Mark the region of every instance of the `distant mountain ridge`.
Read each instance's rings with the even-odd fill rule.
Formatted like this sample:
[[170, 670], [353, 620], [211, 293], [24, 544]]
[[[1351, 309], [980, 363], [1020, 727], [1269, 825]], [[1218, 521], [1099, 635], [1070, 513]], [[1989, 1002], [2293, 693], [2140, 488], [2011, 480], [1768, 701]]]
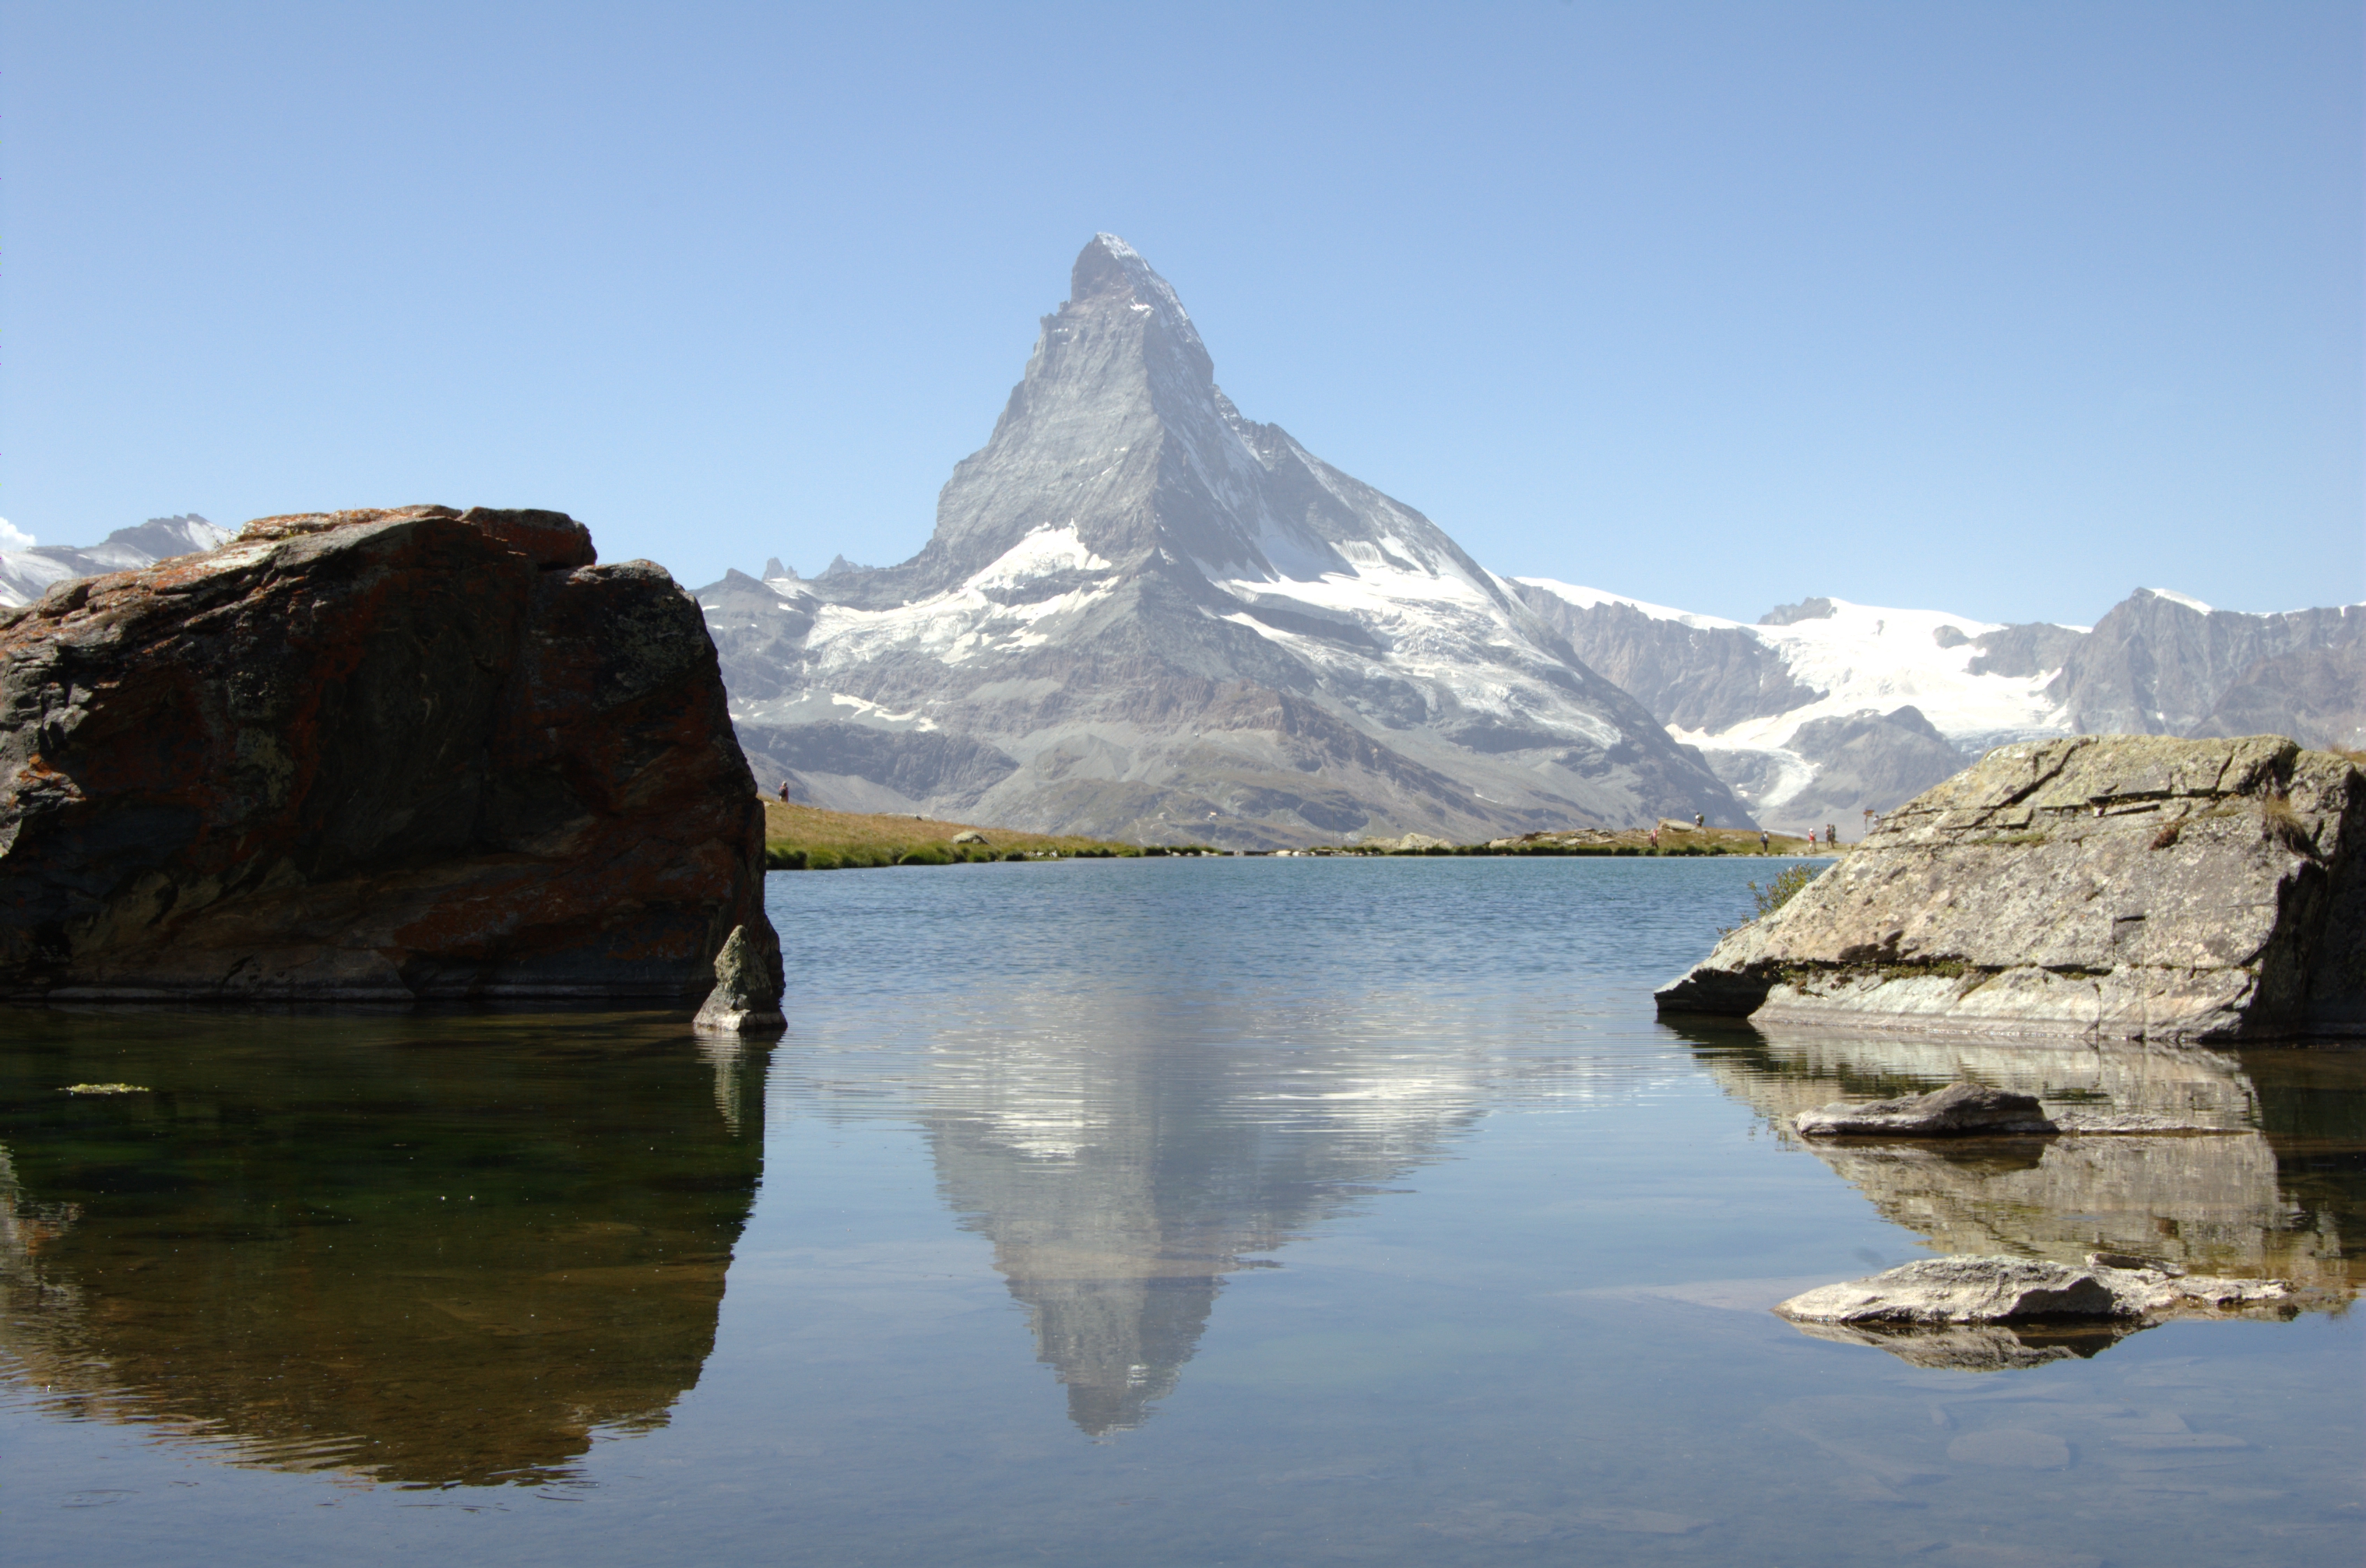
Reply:
[[1104, 233], [1087, 244], [986, 446], [959, 464], [941, 494], [935, 534], [911, 560], [880, 569], [837, 561], [819, 578], [731, 573], [698, 592], [720, 652], [740, 738], [760, 774], [832, 807], [922, 811], [1110, 837], [1256, 847], [1418, 830], [1457, 840], [1573, 824], [1628, 825], [1677, 813], [1742, 826], [1743, 807], [1695, 751], [1675, 742], [1635, 698], [1589, 668], [1512, 585], [1481, 567], [1426, 517], [1314, 457], [1279, 427], [1245, 420], [1216, 386], [1207, 349], [1173, 289], [1125, 243]]
[[30, 604], [56, 582], [141, 567], [161, 559], [216, 547], [231, 539], [234, 531], [221, 528], [194, 513], [152, 519], [141, 525], [114, 531], [100, 544], [89, 547], [35, 546], [22, 550], [0, 552], [0, 608]]
[[1994, 625], [1938, 612], [1882, 608], [1822, 598], [1777, 608], [1750, 626], [1543, 579], [1519, 579], [1519, 591], [1585, 661], [1630, 691], [1680, 739], [1695, 745], [1768, 826], [1807, 826], [1897, 807], [2001, 741], [2080, 733], [2154, 733], [2195, 737], [2280, 733], [2315, 747], [2366, 748], [2366, 604], [2259, 615], [2221, 611], [2180, 593], [2140, 588], [2090, 628], [2040, 624]]

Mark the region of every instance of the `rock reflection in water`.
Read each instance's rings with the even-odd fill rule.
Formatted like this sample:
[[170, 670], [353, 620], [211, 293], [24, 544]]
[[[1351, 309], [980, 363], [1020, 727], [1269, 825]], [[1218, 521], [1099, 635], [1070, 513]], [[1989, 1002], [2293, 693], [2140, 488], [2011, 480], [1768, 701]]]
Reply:
[[1071, 1420], [1096, 1438], [1141, 1425], [1191, 1357], [1228, 1273], [1279, 1264], [1262, 1258], [1412, 1168], [1439, 1157], [1440, 1145], [1477, 1120], [1486, 1067], [1476, 1052], [1404, 1051], [1387, 1039], [1340, 1040], [1320, 1017], [1198, 1018], [1198, 1034], [1166, 1012], [1072, 999], [1044, 1004], [1031, 1020], [940, 1036], [924, 1122], [946, 1200], [994, 1244], [996, 1267], [1028, 1313], [1039, 1356], [1065, 1383]]
[[2090, 1250], [2124, 1252], [2177, 1264], [2197, 1273], [2281, 1277], [2306, 1286], [2349, 1290], [2358, 1278], [2343, 1222], [2357, 1235], [2357, 1151], [2366, 1147], [2366, 1053], [2217, 1050], [2128, 1045], [2002, 1047], [1925, 1040], [1749, 1030], [1694, 1033], [1695, 1051], [1725, 1087], [1763, 1114], [1786, 1139], [1792, 1113], [1832, 1100], [1918, 1092], [1966, 1078], [2037, 1095], [2050, 1111], [2079, 1107], [2171, 1115], [2224, 1131], [2207, 1134], [1892, 1141], [1814, 1140], [1806, 1146], [1866, 1194], [1887, 1218], [1924, 1235], [1940, 1253], [2003, 1253], [2079, 1263]]
[[[701, 1049], [681, 1024], [629, 1015], [385, 1021], [29, 1015], [0, 1066], [0, 1362], [61, 1416], [143, 1424], [270, 1467], [341, 1469], [412, 1485], [551, 1481], [595, 1434], [660, 1426], [711, 1350], [727, 1261], [752, 1202], [760, 1160], [761, 1053]], [[96, 1099], [59, 1092], [77, 1081], [133, 1081], [151, 1092]]]
[[1915, 1366], [1935, 1370], [1983, 1371], [2029, 1368], [2072, 1357], [2090, 1358], [2146, 1325], [2140, 1323], [1989, 1325], [1886, 1328], [1876, 1326], [1795, 1322], [1794, 1328], [1812, 1337], [1883, 1349]]
[[[2035, 1094], [2050, 1111], [2101, 1108], [2175, 1117], [2220, 1131], [2194, 1134], [1883, 1141], [1861, 1139], [1800, 1141], [1893, 1222], [1921, 1234], [1942, 1254], [2007, 1254], [2079, 1264], [2092, 1251], [2122, 1253], [2177, 1265], [2192, 1273], [2286, 1279], [2320, 1304], [2349, 1300], [2366, 1270], [2359, 1242], [2366, 1233], [2366, 1053], [2334, 1050], [2215, 1050], [2116, 1044], [2010, 1046], [1741, 1027], [1687, 1032], [1696, 1053], [1727, 1089], [1753, 1106], [1788, 1141], [1793, 1113], [1837, 1100], [1870, 1100], [1969, 1080]], [[2011, 1366], [2096, 1351], [2120, 1334], [2062, 1338], [1998, 1328], [1943, 1337], [1828, 1332], [1823, 1336], [1878, 1345], [1921, 1364]]]

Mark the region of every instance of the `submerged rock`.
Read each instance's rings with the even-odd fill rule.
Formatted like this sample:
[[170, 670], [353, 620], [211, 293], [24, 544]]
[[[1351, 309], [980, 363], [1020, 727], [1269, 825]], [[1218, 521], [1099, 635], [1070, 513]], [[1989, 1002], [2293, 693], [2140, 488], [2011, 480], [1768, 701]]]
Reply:
[[1888, 816], [1858, 847], [1782, 908], [1729, 934], [1705, 962], [1656, 995], [1662, 1012], [1745, 1014], [1760, 1021], [1842, 1022], [2003, 1034], [2060, 1034], [2173, 1042], [2306, 1035], [2366, 1035], [2366, 778], [2352, 756], [2306, 750], [2278, 736], [2229, 740], [2110, 736], [2009, 745]]
[[2120, 1319], [2227, 1314], [2285, 1301], [2293, 1293], [2286, 1281], [2203, 1277], [2119, 1255], [2093, 1254], [2084, 1267], [2026, 1258], [1978, 1256], [1921, 1259], [1866, 1279], [1817, 1288], [1779, 1303], [1774, 1311], [1794, 1322], [1832, 1325], [1900, 1326], [1985, 1325], [2066, 1319]]
[[0, 996], [72, 1000], [260, 999], [401, 1002], [434, 998], [701, 998], [715, 985], [715, 957], [737, 929], [750, 956], [744, 998], [778, 998], [777, 940], [762, 910], [762, 812], [730, 722], [712, 644], [694, 602], [651, 562], [598, 566], [588, 530], [559, 513], [414, 508], [261, 519], [222, 548], [60, 586], [29, 608], [0, 613]]
[[1836, 1103], [1798, 1113], [1792, 1121], [1797, 1131], [1807, 1136], [1894, 1136], [1922, 1137], [2055, 1132], [2058, 1129], [2034, 1097], [1961, 1081], [1927, 1094], [1856, 1104]]
[[1797, 1113], [1790, 1119], [1793, 1129], [1805, 1137], [1929, 1138], [2066, 1134], [2215, 1134], [2233, 1130], [2191, 1118], [2111, 1109], [2070, 1109], [2049, 1113], [2037, 1098], [1965, 1080], [1926, 1094], [1867, 1102], [1835, 1102]]

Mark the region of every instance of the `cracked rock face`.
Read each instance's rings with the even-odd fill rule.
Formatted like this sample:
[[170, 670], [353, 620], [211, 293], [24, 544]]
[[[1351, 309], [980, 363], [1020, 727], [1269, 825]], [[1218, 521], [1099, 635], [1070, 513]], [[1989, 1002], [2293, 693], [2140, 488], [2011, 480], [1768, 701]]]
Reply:
[[2304, 750], [2279, 736], [2219, 740], [2105, 735], [2007, 746], [1891, 815], [1858, 847], [1785, 906], [1728, 936], [1704, 963], [1656, 995], [1662, 1010], [1966, 1032], [2178, 1042], [2309, 1035], [2366, 1036], [2366, 773], [2346, 755]]
[[731, 729], [714, 652], [694, 602], [650, 562], [597, 566], [589, 532], [560, 513], [422, 507], [263, 519], [222, 548], [54, 587], [35, 606], [0, 614], [0, 993], [21, 998], [409, 1001], [433, 998], [590, 998], [696, 1001], [715, 985], [715, 959], [735, 928], [778, 998], [778, 942], [762, 911], [761, 808]]

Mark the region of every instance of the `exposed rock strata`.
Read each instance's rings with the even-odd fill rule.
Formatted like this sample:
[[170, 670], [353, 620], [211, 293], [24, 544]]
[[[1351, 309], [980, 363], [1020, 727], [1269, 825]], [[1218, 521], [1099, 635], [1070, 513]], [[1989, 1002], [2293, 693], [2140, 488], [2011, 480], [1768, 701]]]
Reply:
[[1746, 1014], [1755, 1019], [2179, 1042], [2366, 1032], [2366, 773], [2344, 756], [2303, 750], [2288, 739], [2185, 740], [2149, 737], [2087, 737], [2009, 746], [1889, 816], [1864, 843], [1781, 908], [1729, 934], [1703, 964], [1657, 994], [1662, 1011]]
[[714, 957], [739, 927], [772, 998], [779, 994], [777, 942], [762, 910], [761, 809], [729, 724], [713, 649], [694, 603], [652, 563], [598, 566], [588, 531], [558, 513], [416, 508], [262, 519], [222, 549], [53, 588], [36, 605], [0, 615], [0, 992], [21, 998], [411, 1000], [431, 998], [618, 998], [696, 1001], [715, 984]]

